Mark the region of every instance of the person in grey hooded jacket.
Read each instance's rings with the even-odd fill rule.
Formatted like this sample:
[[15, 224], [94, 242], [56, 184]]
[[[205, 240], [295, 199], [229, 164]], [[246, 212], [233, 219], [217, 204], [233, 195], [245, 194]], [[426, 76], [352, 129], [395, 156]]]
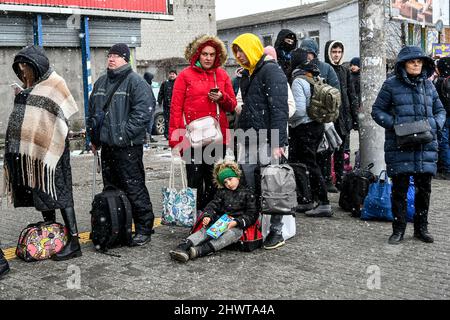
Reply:
[[[419, 47], [411, 46], [406, 46], [399, 52], [395, 68], [395, 77], [388, 78], [384, 83], [372, 108], [372, 116], [376, 123], [385, 128], [385, 142], [384, 147], [387, 172], [392, 179], [392, 192], [391, 199], [394, 218], [393, 225], [393, 233], [389, 239], [389, 244], [398, 244], [402, 241], [406, 228], [407, 196], [411, 175], [414, 179], [415, 195], [414, 237], [429, 244], [435, 241], [428, 231], [428, 214], [431, 190], [431, 181], [437, 170], [438, 145], [437, 140], [437, 131], [442, 129], [446, 118], [446, 114], [435, 87], [428, 79], [434, 72], [434, 61], [425, 55]], [[434, 139], [429, 143], [416, 145], [409, 147], [402, 147], [398, 145], [394, 128], [396, 124], [408, 123], [427, 118]]]

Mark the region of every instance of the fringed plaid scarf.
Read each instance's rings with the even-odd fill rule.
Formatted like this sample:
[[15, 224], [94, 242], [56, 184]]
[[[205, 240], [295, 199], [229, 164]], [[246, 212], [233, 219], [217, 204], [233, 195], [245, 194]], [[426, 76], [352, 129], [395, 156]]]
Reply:
[[[5, 143], [5, 161], [8, 154], [13, 154], [13, 163], [4, 162], [4, 190], [2, 194], [8, 197], [11, 202], [14, 196], [13, 189], [13, 184], [27, 186], [31, 188], [40, 190], [57, 199], [55, 187], [55, 175], [56, 167], [65, 149], [65, 142], [68, 132], [67, 120], [79, 110], [63, 78], [53, 71], [49, 71], [40, 82], [33, 87], [23, 91], [15, 97], [14, 108], [9, 119]], [[17, 172], [20, 172], [20, 178], [13, 179], [13, 176], [17, 177]]]

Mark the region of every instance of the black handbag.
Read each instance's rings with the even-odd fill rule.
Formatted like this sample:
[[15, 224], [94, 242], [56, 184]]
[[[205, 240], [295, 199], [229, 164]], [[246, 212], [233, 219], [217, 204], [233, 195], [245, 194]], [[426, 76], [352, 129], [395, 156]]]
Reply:
[[397, 145], [400, 147], [410, 146], [423, 144], [427, 144], [433, 140], [433, 136], [431, 132], [431, 127], [427, 119], [422, 119], [414, 122], [398, 124], [394, 125], [394, 129], [396, 134]]
[[428, 118], [426, 100], [426, 91], [424, 86], [425, 95], [424, 99], [425, 105], [425, 110], [426, 118], [412, 122], [397, 124], [394, 125], [394, 129], [396, 136], [397, 145], [400, 147], [408, 147], [426, 144], [433, 141], [433, 135], [431, 131], [431, 127], [429, 123]]

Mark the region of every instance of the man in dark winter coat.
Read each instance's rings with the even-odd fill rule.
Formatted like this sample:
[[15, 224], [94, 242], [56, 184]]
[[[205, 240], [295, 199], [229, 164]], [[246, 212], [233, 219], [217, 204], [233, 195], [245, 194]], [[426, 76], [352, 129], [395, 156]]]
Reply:
[[279, 65], [280, 65], [287, 78], [291, 72], [290, 68], [292, 67], [290, 63], [291, 59], [291, 52], [297, 48], [298, 41], [295, 33], [288, 29], [282, 29], [278, 34], [274, 47], [275, 47], [277, 55], [277, 61]]
[[358, 114], [360, 111], [361, 106], [360, 83], [360, 57], [353, 57], [350, 62], [350, 90], [352, 98], [351, 101], [353, 105], [351, 106], [351, 110], [353, 122], [353, 129], [357, 130], [359, 129]]
[[151, 99], [152, 103], [150, 108], [149, 111], [151, 115], [151, 119], [148, 126], [147, 127], [147, 134], [148, 132], [150, 142], [157, 142], [152, 137], [153, 126], [154, 122], [154, 116], [156, 105], [156, 99], [153, 92], [152, 87], [152, 81], [154, 77], [153, 73], [147, 72], [144, 74], [144, 78], [149, 85], [151, 90], [150, 91]]
[[447, 180], [450, 180], [450, 141], [449, 137], [450, 131], [450, 57], [445, 57], [438, 60], [437, 67], [438, 77], [435, 84], [436, 89], [439, 95], [439, 97], [447, 113], [447, 119], [442, 131], [438, 132], [439, 151], [438, 164], [438, 174], [436, 178]]
[[[255, 180], [255, 171], [260, 164], [268, 164], [272, 158], [280, 158], [284, 153], [284, 148], [288, 143], [287, 129], [288, 113], [288, 87], [287, 78], [279, 66], [272, 58], [266, 59], [263, 47], [258, 37], [253, 34], [248, 33], [238, 36], [233, 42], [232, 49], [236, 60], [244, 69], [240, 83], [243, 105], [238, 121], [238, 128], [247, 133], [253, 132], [260, 134], [267, 130], [268, 134], [267, 140], [260, 137], [253, 146], [257, 147], [257, 152], [251, 152], [249, 142], [238, 141], [238, 161], [242, 168], [248, 186], [254, 191], [257, 184]], [[275, 249], [285, 243], [282, 234], [282, 215], [272, 215], [270, 232], [263, 244], [266, 249]], [[278, 140], [274, 142], [275, 138], [271, 134], [278, 134]]]
[[[392, 211], [394, 216], [393, 227], [393, 233], [389, 239], [389, 244], [398, 244], [402, 241], [406, 228], [407, 194], [410, 182], [410, 176], [414, 176], [415, 198], [414, 237], [429, 244], [434, 241], [427, 228], [432, 176], [436, 175], [437, 167], [436, 163], [438, 154], [437, 133], [444, 125], [446, 117], [445, 111], [434, 86], [428, 79], [434, 72], [434, 63], [432, 59], [425, 55], [419, 47], [411, 46], [406, 46], [399, 52], [395, 68], [396, 76], [388, 78], [384, 83], [372, 108], [372, 116], [375, 122], [385, 129], [385, 143], [384, 147], [387, 172], [392, 179]], [[398, 144], [394, 125], [414, 122], [426, 118], [430, 126], [433, 138], [431, 142], [403, 147]]]
[[170, 108], [174, 84], [177, 77], [177, 72], [174, 70], [170, 70], [169, 73], [168, 80], [164, 81], [161, 85], [158, 95], [158, 105], [162, 105], [163, 109], [164, 121], [164, 135], [167, 140], [168, 138], [169, 123], [170, 115]]
[[[344, 172], [344, 152], [346, 143], [349, 144], [350, 132], [353, 127], [353, 119], [351, 111], [351, 106], [356, 104], [353, 100], [350, 87], [350, 71], [342, 65], [344, 54], [344, 46], [342, 42], [334, 40], [329, 40], [325, 46], [325, 62], [329, 63], [337, 74], [339, 82], [341, 94], [341, 105], [339, 111], [339, 117], [334, 123], [335, 128], [343, 142], [337, 151], [334, 152], [334, 166], [336, 178], [336, 186], [340, 191]], [[331, 156], [330, 159], [326, 164], [331, 166]], [[325, 177], [330, 181], [332, 177]]]
[[[150, 241], [154, 220], [152, 205], [145, 183], [145, 173], [143, 163], [143, 146], [146, 136], [146, 129], [151, 117], [149, 110], [152, 104], [151, 89], [145, 80], [133, 70], [129, 63], [130, 51], [126, 44], [116, 44], [110, 48], [107, 61], [108, 65], [107, 74], [103, 75], [95, 82], [93, 91], [90, 97], [88, 127], [91, 132], [98, 129], [99, 115], [103, 114], [103, 109], [109, 95], [113, 95], [104, 117], [103, 124], [100, 129], [100, 135], [103, 184], [106, 185], [114, 185], [125, 192], [132, 206], [133, 218], [135, 224], [136, 234], [133, 239], [134, 245], [143, 245]], [[100, 146], [93, 143], [92, 148], [95, 153]], [[114, 87], [121, 82], [117, 89]]]

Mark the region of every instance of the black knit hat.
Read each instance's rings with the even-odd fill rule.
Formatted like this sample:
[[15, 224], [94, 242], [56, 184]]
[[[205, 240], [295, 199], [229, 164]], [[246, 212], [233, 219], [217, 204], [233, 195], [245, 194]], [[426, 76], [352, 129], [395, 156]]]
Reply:
[[109, 49], [108, 54], [116, 54], [124, 58], [126, 62], [129, 62], [130, 58], [130, 50], [127, 44], [123, 43], [119, 43], [114, 45]]
[[360, 59], [359, 57], [355, 57], [351, 59], [350, 64], [350, 65], [354, 65], [358, 67], [360, 67]]

